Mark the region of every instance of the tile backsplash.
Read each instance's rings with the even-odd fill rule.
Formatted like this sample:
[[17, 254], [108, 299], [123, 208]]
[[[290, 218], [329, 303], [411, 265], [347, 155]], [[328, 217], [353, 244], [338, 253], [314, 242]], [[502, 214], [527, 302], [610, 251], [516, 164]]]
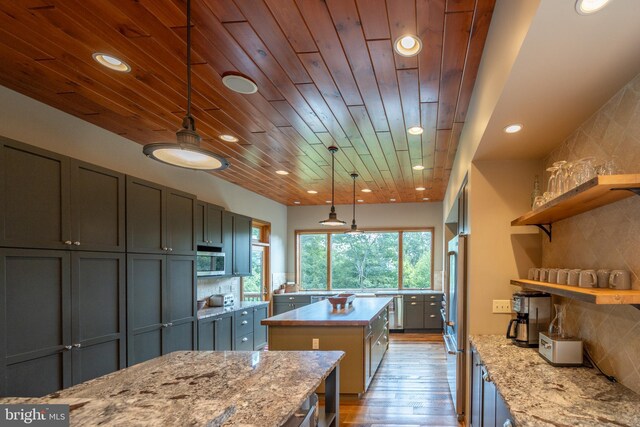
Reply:
[[222, 278], [208, 277], [206, 278], [198, 278], [197, 283], [197, 299], [203, 299], [215, 294], [222, 294], [233, 293], [235, 301], [240, 301], [240, 277]]
[[[640, 197], [634, 196], [627, 199], [554, 223], [552, 243], [543, 235], [543, 265], [548, 267], [625, 269], [631, 272], [633, 289], [640, 289]], [[640, 310], [632, 306], [598, 305], [562, 298], [562, 302], [567, 304], [567, 332], [584, 340], [586, 348], [603, 371], [616, 377], [619, 382], [640, 394]], [[594, 156], [600, 160], [614, 159], [621, 173], [640, 173], [640, 75], [638, 75], [574, 132], [544, 160], [547, 166], [558, 160], [574, 160], [587, 156]]]

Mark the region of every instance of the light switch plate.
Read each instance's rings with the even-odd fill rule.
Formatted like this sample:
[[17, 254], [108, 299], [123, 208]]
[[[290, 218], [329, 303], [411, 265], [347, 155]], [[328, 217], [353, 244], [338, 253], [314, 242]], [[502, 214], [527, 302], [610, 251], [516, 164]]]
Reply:
[[312, 341], [312, 349], [314, 350], [318, 350], [319, 348], [319, 339], [317, 338], [313, 338]]
[[493, 300], [493, 308], [492, 312], [495, 313], [511, 313], [511, 300]]

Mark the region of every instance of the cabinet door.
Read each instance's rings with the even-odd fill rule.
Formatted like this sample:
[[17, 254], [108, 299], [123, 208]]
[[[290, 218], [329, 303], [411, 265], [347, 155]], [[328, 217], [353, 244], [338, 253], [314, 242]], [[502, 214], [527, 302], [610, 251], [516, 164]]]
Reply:
[[482, 426], [496, 426], [496, 393], [497, 395], [495, 384], [491, 380], [487, 378], [483, 378], [482, 405]]
[[234, 246], [233, 237], [233, 214], [229, 212], [224, 211], [222, 214], [222, 222], [223, 244], [223, 250], [225, 253], [225, 276], [229, 276], [233, 275], [233, 244]]
[[142, 253], [165, 253], [166, 244], [164, 236], [164, 208], [165, 200], [163, 194], [163, 187], [159, 185], [128, 176], [127, 181], [126, 197], [127, 203], [126, 207], [127, 227], [127, 251]]
[[233, 240], [233, 274], [236, 276], [247, 276], [251, 275], [251, 218], [238, 215], [234, 215]]
[[125, 248], [125, 175], [116, 172], [75, 160], [71, 160], [71, 221], [71, 237], [74, 249], [101, 251], [124, 252]]
[[273, 311], [274, 315], [276, 315], [284, 313], [293, 309], [291, 306], [293, 304], [289, 303], [279, 302], [275, 302]]
[[258, 350], [264, 348], [267, 344], [267, 326], [261, 324], [261, 320], [268, 318], [268, 305], [265, 306], [254, 308], [253, 326], [254, 350]]
[[215, 338], [214, 351], [231, 351], [233, 348], [233, 313], [229, 313], [222, 316], [217, 317], [215, 323]]
[[64, 156], [5, 139], [0, 139], [0, 246], [51, 249], [61, 249], [68, 248], [70, 243], [69, 216], [69, 159]]
[[215, 205], [207, 204], [207, 228], [208, 238], [207, 244], [211, 246], [222, 246], [223, 239], [222, 222], [223, 209], [220, 207]]
[[198, 351], [214, 351], [215, 318], [206, 318], [208, 319], [203, 319], [198, 322]]
[[128, 254], [127, 259], [127, 363], [130, 366], [162, 355], [163, 344], [162, 340], [163, 320], [163, 289], [165, 285], [165, 264], [166, 256], [162, 255], [142, 254]]
[[195, 236], [197, 245], [208, 245], [207, 219], [207, 204], [203, 202], [198, 201], [196, 204], [195, 234]]
[[166, 285], [165, 294], [162, 298], [165, 312], [165, 320], [163, 354], [181, 350], [194, 350], [196, 345], [196, 324], [197, 320], [196, 311], [196, 284], [195, 258], [191, 256], [173, 256], [167, 256]]
[[424, 329], [424, 301], [406, 301], [404, 304], [404, 329]]
[[440, 313], [441, 303], [431, 300], [426, 300], [424, 303], [424, 329], [433, 329], [442, 330], [443, 327], [442, 322], [442, 318]]
[[483, 388], [482, 385], [483, 382], [482, 377], [482, 364], [478, 354], [474, 349], [472, 353], [471, 390], [471, 404], [470, 419], [472, 427], [481, 427], [482, 413], [482, 404], [483, 400], [482, 393]]
[[166, 246], [171, 254], [180, 255], [194, 255], [196, 251], [195, 228], [195, 196], [172, 189], [166, 189]]
[[126, 264], [125, 255], [120, 253], [92, 252], [74, 252], [72, 256], [72, 339], [74, 347], [72, 352], [73, 366], [73, 383], [77, 384], [115, 371], [126, 367]]
[[512, 416], [505, 402], [500, 393], [496, 393], [496, 427], [511, 426], [515, 424]]
[[0, 396], [40, 396], [71, 386], [71, 320], [70, 255], [68, 251], [25, 250], [20, 249], [0, 249], [0, 334], [3, 338], [0, 347]]

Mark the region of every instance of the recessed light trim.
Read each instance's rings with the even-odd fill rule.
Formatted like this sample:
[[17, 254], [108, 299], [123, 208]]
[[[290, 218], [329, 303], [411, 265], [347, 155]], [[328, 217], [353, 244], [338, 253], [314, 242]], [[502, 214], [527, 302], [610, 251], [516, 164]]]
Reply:
[[422, 165], [416, 165], [411, 168], [418, 171], [424, 170], [426, 168]]
[[222, 82], [226, 87], [235, 92], [243, 94], [252, 94], [257, 92], [258, 88], [255, 82], [248, 78], [240, 74], [233, 72], [223, 73]]
[[424, 131], [424, 129], [422, 127], [418, 126], [414, 126], [407, 129], [407, 132], [412, 135], [421, 135]]
[[576, 10], [578, 14], [583, 15], [587, 15], [592, 14], [599, 11], [605, 7], [611, 0], [576, 0]]
[[114, 56], [105, 53], [97, 52], [92, 54], [93, 59], [101, 65], [105, 67], [115, 71], [127, 73], [131, 71], [131, 67], [127, 63], [120, 59]]
[[307, 193], [312, 194], [316, 194], [319, 192], [315, 190], [307, 190]]
[[393, 46], [396, 53], [402, 56], [407, 57], [411, 57], [417, 55], [421, 51], [422, 47], [422, 42], [417, 36], [408, 34], [399, 37], [396, 39]]
[[521, 131], [523, 129], [523, 125], [519, 123], [515, 123], [508, 125], [504, 128], [504, 132], [510, 134], [516, 133]]
[[427, 189], [424, 187], [420, 187], [422, 186], [414, 188], [418, 191], [423, 191]]
[[365, 188], [361, 190], [362, 192], [367, 193], [371, 193], [372, 191], [372, 190], [368, 188]]
[[232, 135], [226, 134], [223, 134], [219, 135], [219, 139], [220, 139], [226, 142], [230, 142], [234, 143], [239, 141], [240, 140], [236, 137]]
[[364, 200], [363, 199], [359, 199], [356, 201], [360, 202], [364, 202]]
[[390, 201], [390, 202], [394, 202], [397, 200], [395, 198], [391, 198]]
[[426, 198], [425, 196], [422, 200], [427, 201], [431, 199], [427, 197]]
[[279, 175], [288, 175], [289, 173], [288, 171], [282, 170], [276, 170], [275, 173]]
[[294, 201], [293, 203], [298, 205], [302, 202], [299, 201]]

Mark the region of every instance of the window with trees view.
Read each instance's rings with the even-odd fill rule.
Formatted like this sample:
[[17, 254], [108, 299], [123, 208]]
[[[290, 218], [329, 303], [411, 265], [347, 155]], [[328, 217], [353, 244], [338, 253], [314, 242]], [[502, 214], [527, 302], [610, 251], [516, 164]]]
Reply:
[[420, 229], [422, 230], [370, 231], [355, 235], [348, 235], [341, 232], [297, 232], [298, 255], [297, 259], [299, 283], [303, 289], [337, 289], [341, 290], [386, 289], [406, 288], [413, 289], [432, 289], [432, 267], [433, 229]]

